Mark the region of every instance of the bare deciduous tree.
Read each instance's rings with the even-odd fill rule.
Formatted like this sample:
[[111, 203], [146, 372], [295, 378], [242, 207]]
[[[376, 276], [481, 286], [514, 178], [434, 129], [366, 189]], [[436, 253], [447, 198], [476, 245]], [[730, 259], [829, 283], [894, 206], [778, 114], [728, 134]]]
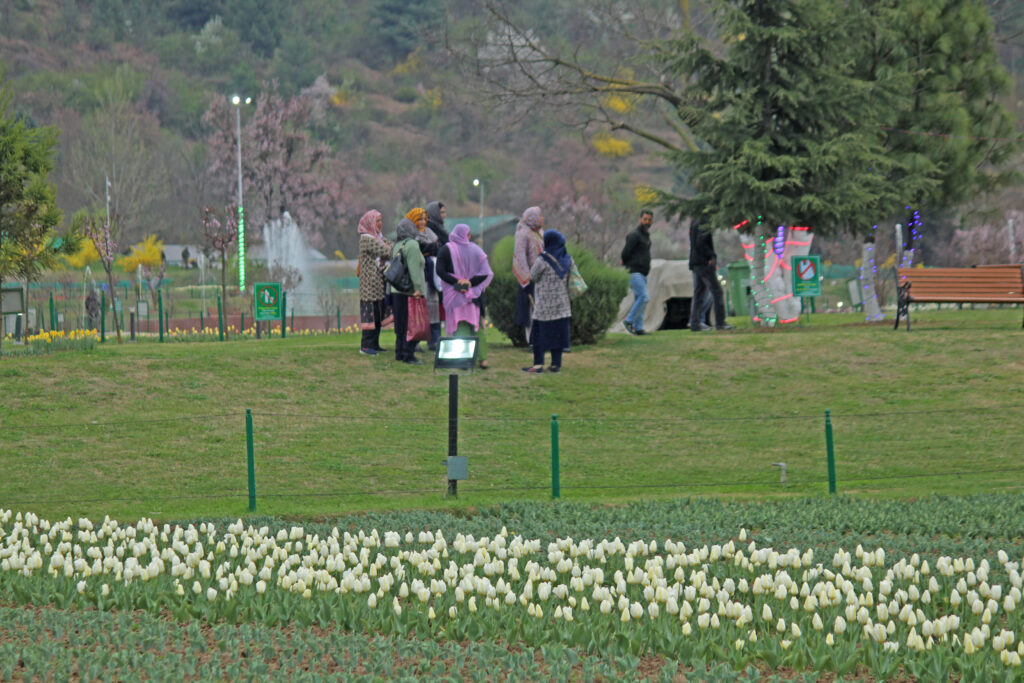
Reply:
[[166, 193], [167, 177], [158, 153], [160, 138], [159, 122], [149, 113], [136, 107], [130, 100], [122, 75], [119, 70], [101, 89], [99, 107], [83, 121], [81, 133], [70, 147], [68, 166], [70, 179], [80, 193], [94, 206], [104, 206], [106, 202], [106, 178], [110, 180], [110, 212], [121, 217], [125, 239], [137, 238], [146, 227], [150, 207]]

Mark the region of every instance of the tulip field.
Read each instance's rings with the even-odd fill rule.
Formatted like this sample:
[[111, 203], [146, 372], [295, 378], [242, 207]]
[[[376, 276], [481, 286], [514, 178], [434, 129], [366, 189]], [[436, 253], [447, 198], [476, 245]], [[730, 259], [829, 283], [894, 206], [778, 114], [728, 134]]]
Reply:
[[448, 513], [415, 512], [354, 515], [326, 523], [296, 524], [268, 518], [167, 523], [80, 519], [44, 520], [31, 513], [0, 511], [0, 679], [55, 678], [257, 679], [272, 674], [288, 678], [493, 680], [669, 678], [691, 674], [711, 680], [750, 680], [827, 672], [843, 677], [987, 680], [1016, 680], [1024, 653], [1024, 620], [1021, 616], [1024, 501], [1014, 494], [882, 503], [843, 498], [747, 503], [681, 499], [607, 508], [575, 504], [512, 503], [458, 518]]

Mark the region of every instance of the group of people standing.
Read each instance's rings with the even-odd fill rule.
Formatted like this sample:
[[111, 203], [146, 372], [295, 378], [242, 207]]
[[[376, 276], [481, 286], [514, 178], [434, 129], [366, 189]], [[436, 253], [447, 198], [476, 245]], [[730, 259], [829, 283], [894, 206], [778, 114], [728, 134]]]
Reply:
[[[381, 212], [370, 209], [359, 221], [359, 253], [358, 268], [360, 300], [361, 354], [374, 356], [387, 350], [380, 346], [380, 327], [392, 319], [396, 336], [395, 359], [418, 366], [423, 362], [416, 357], [417, 342], [407, 341], [410, 299], [425, 299], [430, 321], [429, 350], [436, 350], [443, 320], [448, 336], [476, 337], [480, 368], [488, 368], [484, 330], [486, 290], [494, 277], [485, 252], [470, 240], [470, 228], [464, 223], [445, 230], [445, 205], [437, 200], [422, 208], [413, 208], [398, 222], [394, 244], [384, 237]], [[549, 372], [560, 372], [563, 352], [569, 348], [571, 307], [567, 281], [574, 264], [567, 251], [565, 237], [555, 229], [543, 232], [544, 220], [540, 206], [527, 208], [517, 226], [512, 267], [520, 286], [517, 300], [516, 323], [524, 326], [533, 351], [534, 363], [522, 369], [531, 374], [543, 373], [546, 354], [550, 352]], [[390, 262], [402, 258], [410, 275], [411, 289], [402, 291], [386, 281], [384, 274]]]
[[[410, 299], [424, 299], [429, 319], [428, 349], [435, 350], [441, 335], [442, 317], [449, 336], [474, 336], [479, 338], [477, 359], [481, 368], [488, 368], [485, 339], [482, 333], [485, 307], [484, 292], [494, 277], [486, 255], [480, 247], [470, 241], [470, 228], [464, 224], [456, 225], [449, 234], [444, 225], [446, 214], [444, 204], [435, 200], [425, 208], [414, 207], [398, 222], [394, 244], [384, 237], [381, 212], [370, 210], [359, 221], [359, 258], [357, 270], [360, 287], [360, 324], [362, 332], [361, 354], [376, 355], [386, 350], [380, 346], [380, 329], [388, 319], [392, 319], [396, 336], [395, 360], [415, 365], [424, 363], [416, 356], [418, 343], [407, 339]], [[384, 274], [390, 261], [403, 260], [409, 275], [412, 289], [402, 290], [386, 281]]]
[[543, 373], [546, 354], [550, 353], [551, 362], [546, 370], [560, 373], [563, 353], [570, 348], [571, 305], [568, 286], [568, 278], [574, 263], [566, 248], [566, 238], [555, 229], [543, 231], [544, 218], [540, 207], [532, 206], [524, 212], [516, 228], [512, 266], [514, 274], [519, 284], [516, 305], [515, 323], [523, 327], [533, 352], [533, 364], [522, 368], [524, 372], [535, 374]]

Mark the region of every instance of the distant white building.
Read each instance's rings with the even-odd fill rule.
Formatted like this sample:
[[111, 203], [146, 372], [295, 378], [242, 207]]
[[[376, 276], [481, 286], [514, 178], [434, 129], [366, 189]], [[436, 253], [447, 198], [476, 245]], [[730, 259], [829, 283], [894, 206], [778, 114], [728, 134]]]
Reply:
[[176, 244], [169, 245], [165, 244], [163, 248], [164, 256], [168, 265], [182, 267], [186, 266], [183, 256], [183, 252], [188, 249], [188, 256], [190, 260], [195, 260], [202, 249], [197, 245], [174, 245]]

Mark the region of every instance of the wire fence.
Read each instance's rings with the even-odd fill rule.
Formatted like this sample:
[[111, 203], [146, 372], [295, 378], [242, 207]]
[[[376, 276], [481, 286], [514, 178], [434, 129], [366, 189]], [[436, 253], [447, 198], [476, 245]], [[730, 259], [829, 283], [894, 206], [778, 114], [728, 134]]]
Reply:
[[[950, 409], [835, 413], [829, 417], [835, 448], [829, 449], [824, 413], [747, 416], [681, 416], [669, 419], [619, 415], [501, 416], [472, 413], [458, 418], [457, 455], [468, 457], [469, 475], [458, 490], [490, 500], [558, 496], [619, 499], [667, 494], [817, 494], [834, 488], [842, 493], [959, 492], [1018, 487], [1024, 483], [1024, 463], [1020, 456], [1024, 405], [998, 405]], [[447, 417], [394, 411], [353, 414], [275, 410], [252, 410], [251, 452], [247, 446], [245, 412], [221, 408], [215, 412], [162, 418], [74, 423], [3, 424], [4, 453], [0, 460], [0, 506], [86, 505], [152, 501], [286, 501], [375, 499], [443, 495], [446, 489], [450, 426]], [[246, 461], [252, 452], [252, 489]], [[830, 449], [834, 467], [830, 485]]]
[[[86, 304], [87, 288], [80, 282], [67, 282], [62, 285], [42, 286], [36, 283], [29, 289], [23, 318], [18, 322], [14, 313], [0, 316], [0, 337], [18, 334], [24, 337], [44, 331], [87, 329], [103, 330], [108, 335], [113, 335], [117, 325], [125, 335], [133, 329], [141, 336], [147, 337], [174, 330], [186, 333], [197, 333], [222, 327], [238, 332], [255, 328], [251, 295], [237, 297], [237, 287], [229, 286], [227, 300], [222, 300], [220, 284], [167, 286], [151, 292], [146, 284], [122, 280], [115, 288], [112, 297], [105, 282], [95, 282], [97, 300], [95, 312], [90, 314]], [[351, 278], [335, 278], [317, 286], [288, 292], [284, 318], [289, 330], [342, 331], [357, 322], [359, 313], [358, 290], [352, 288]], [[279, 330], [281, 321], [276, 319], [270, 327]]]

